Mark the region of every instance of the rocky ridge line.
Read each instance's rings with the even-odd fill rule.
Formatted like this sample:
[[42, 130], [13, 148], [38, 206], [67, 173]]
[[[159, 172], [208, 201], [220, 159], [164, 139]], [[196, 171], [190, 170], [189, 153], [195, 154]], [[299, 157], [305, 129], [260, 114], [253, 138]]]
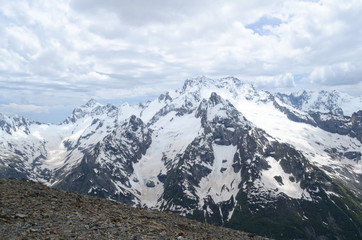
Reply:
[[175, 214], [135, 208], [108, 200], [50, 188], [44, 185], [27, 180], [5, 179], [0, 179], [0, 239], [99, 239], [224, 239], [266, 239], [255, 235], [190, 220]]

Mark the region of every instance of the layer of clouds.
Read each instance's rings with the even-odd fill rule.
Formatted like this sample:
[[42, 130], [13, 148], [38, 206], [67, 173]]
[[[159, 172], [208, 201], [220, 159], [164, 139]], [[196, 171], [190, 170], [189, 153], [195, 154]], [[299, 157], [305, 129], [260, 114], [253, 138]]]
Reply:
[[304, 86], [316, 88], [334, 88], [356, 94], [356, 87], [361, 87], [362, 51], [362, 29], [359, 25], [362, 21], [362, 4], [360, 0], [280, 1], [205, 1], [180, 1], [142, 0], [128, 1], [106, 0], [102, 1], [90, 0], [26, 0], [10, 1], [0, 0], [0, 103], [36, 106], [49, 109], [56, 105], [71, 108], [90, 98], [101, 100], [153, 97], [164, 91], [181, 86], [184, 79], [201, 75], [210, 77], [235, 76], [266, 89], [289, 89]]
[[48, 109], [49, 108], [40, 106], [28, 104], [29, 105], [23, 105], [14, 103], [11, 103], [7, 104], [1, 104], [0, 107], [1, 112], [6, 114], [10, 114], [35, 113], [44, 113], [48, 112]]
[[357, 84], [361, 82], [362, 76], [362, 68], [348, 62], [335, 64], [329, 65], [315, 67], [311, 73], [305, 80], [313, 83], [317, 83], [330, 85], [334, 86], [335, 85], [353, 85]]
[[285, 74], [281, 74], [273, 76], [260, 76], [252, 78], [245, 81], [253, 83], [256, 87], [257, 87], [261, 89], [272, 89], [276, 88], [277, 89], [288, 88], [292, 88], [296, 87], [295, 79], [294, 78], [293, 74], [289, 73], [283, 73]]

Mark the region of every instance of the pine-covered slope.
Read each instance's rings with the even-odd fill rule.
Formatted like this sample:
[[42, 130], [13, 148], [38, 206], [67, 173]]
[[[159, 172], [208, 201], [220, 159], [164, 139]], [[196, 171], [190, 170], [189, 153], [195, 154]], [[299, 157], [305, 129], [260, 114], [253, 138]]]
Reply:
[[[280, 239], [300, 238], [357, 239], [361, 236], [362, 217], [361, 200], [362, 193], [361, 144], [361, 110], [348, 117], [335, 112], [306, 112], [281, 98], [260, 90], [235, 78], [215, 80], [202, 77], [188, 80], [181, 89], [163, 94], [153, 101], [135, 106], [125, 104], [118, 107], [111, 105], [102, 105], [93, 100], [75, 110], [62, 124], [56, 125], [39, 124], [23, 119], [2, 116], [0, 142], [3, 147], [0, 153], [0, 177], [24, 177], [42, 182], [56, 187], [111, 199], [132, 205], [175, 212], [198, 220], [253, 232]], [[334, 125], [336, 130], [331, 130], [330, 125]]]

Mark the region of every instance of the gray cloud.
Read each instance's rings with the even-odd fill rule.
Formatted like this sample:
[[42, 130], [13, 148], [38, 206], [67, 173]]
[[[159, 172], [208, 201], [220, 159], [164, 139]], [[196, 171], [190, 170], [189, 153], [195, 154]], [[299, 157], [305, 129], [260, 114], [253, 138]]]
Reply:
[[359, 25], [362, 20], [362, 2], [355, 0], [346, 2], [334, 1], [217, 1], [140, 1], [92, 0], [54, 1], [46, 0], [30, 1], [20, 0], [16, 1], [1, 1], [0, 12], [0, 104], [36, 105], [52, 112], [53, 106], [72, 107], [92, 97], [102, 100], [125, 99], [143, 99], [148, 96], [152, 97], [171, 88], [179, 87], [186, 78], [201, 75], [212, 77], [235, 76], [267, 89], [310, 87], [333, 88], [342, 89], [355, 94], [361, 87], [362, 30]]
[[185, 17], [196, 14], [201, 7], [205, 9], [208, 7], [207, 1], [185, 1], [179, 0], [171, 1], [155, 0], [151, 1], [143, 0], [130, 1], [128, 0], [124, 1], [110, 0], [101, 1], [93, 0], [90, 1], [86, 0], [76, 0], [71, 2], [71, 7], [79, 12], [91, 15], [96, 14], [102, 14], [112, 12], [116, 14], [116, 15], [121, 21], [134, 26], [147, 25], [157, 23], [163, 24], [169, 22], [176, 22]]

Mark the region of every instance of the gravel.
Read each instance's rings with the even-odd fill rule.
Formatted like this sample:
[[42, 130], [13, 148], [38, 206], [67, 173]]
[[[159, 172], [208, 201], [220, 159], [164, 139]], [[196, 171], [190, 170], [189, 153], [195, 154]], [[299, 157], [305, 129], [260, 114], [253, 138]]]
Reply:
[[0, 239], [45, 239], [49, 240], [64, 239], [132, 239], [136, 240], [143, 239], [250, 239], [257, 240], [263, 238], [242, 232], [193, 221], [175, 214], [143, 209], [135, 208], [112, 201], [51, 188], [41, 184], [26, 180], [6, 179], [0, 179]]

